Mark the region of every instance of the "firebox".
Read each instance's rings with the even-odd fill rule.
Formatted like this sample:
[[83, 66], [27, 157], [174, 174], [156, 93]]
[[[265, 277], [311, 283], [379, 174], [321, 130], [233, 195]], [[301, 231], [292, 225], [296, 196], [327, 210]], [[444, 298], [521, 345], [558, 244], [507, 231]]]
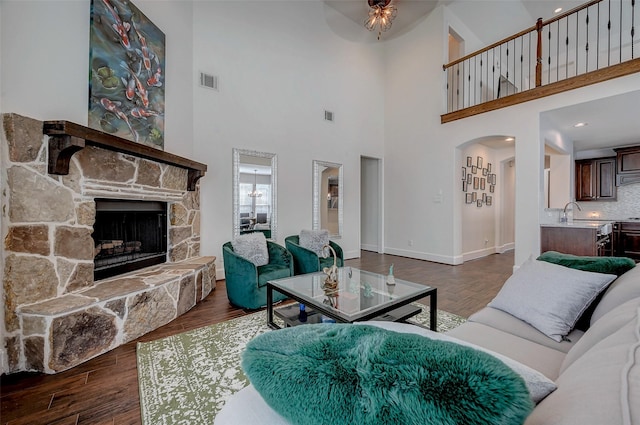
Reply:
[[93, 234], [94, 244], [94, 279], [97, 280], [117, 275], [152, 265], [166, 262], [167, 246], [167, 206], [166, 202], [101, 199], [96, 199], [96, 217]]

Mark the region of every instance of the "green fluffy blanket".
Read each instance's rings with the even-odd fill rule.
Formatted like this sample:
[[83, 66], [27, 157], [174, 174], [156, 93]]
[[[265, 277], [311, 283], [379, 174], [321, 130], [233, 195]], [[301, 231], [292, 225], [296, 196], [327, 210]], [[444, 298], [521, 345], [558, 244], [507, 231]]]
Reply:
[[490, 355], [455, 343], [428, 339], [417, 335], [398, 333], [367, 325], [357, 326], [346, 324], [318, 324], [299, 326], [262, 334], [249, 342], [242, 358], [242, 367], [256, 389], [270, 406], [294, 425], [340, 425], [347, 424], [370, 425], [437, 424], [470, 424], [521, 425], [534, 407], [523, 379], [503, 363]]

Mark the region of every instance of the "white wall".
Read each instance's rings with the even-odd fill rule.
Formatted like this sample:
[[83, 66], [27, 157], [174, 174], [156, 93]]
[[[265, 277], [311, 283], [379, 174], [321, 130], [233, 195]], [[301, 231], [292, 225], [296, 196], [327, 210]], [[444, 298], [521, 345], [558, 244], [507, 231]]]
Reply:
[[[518, 266], [530, 256], [539, 254], [539, 225], [543, 202], [543, 139], [540, 128], [540, 114], [553, 109], [639, 89], [640, 85], [640, 73], [625, 77], [441, 125], [439, 117], [443, 110], [444, 82], [442, 67], [446, 57], [446, 23], [452, 21], [446, 8], [441, 6], [410, 33], [389, 42], [387, 52], [387, 93], [385, 99], [386, 111], [385, 124], [386, 252], [455, 264], [462, 253], [462, 199], [459, 195], [460, 165], [455, 149], [471, 140], [488, 135], [507, 134], [516, 138], [515, 154], [517, 166], [515, 185], [515, 262]], [[408, 247], [408, 240], [413, 239], [413, 247]], [[466, 36], [460, 29], [454, 27], [459, 34]], [[443, 189], [442, 198], [437, 195]]]
[[[4, 112], [12, 112], [41, 120], [66, 120], [83, 125], [87, 124], [88, 92], [90, 0], [27, 1], [3, 0], [1, 23], [2, 55], [0, 81], [2, 89], [2, 107]], [[190, 158], [193, 151], [193, 106], [192, 35], [191, 31], [192, 11], [190, 2], [161, 2], [150, 0], [138, 0], [134, 3], [156, 25], [166, 34], [166, 66], [165, 75], [167, 82], [165, 96], [165, 151]]]
[[[463, 237], [462, 252], [464, 261], [481, 257], [495, 252], [496, 240], [495, 216], [500, 212], [496, 193], [490, 193], [488, 182], [483, 190], [474, 188], [472, 183], [467, 189], [467, 193], [476, 193], [479, 200], [483, 193], [493, 197], [491, 206], [483, 205], [479, 208], [476, 202], [468, 204], [463, 199], [462, 208], [462, 233]], [[472, 159], [472, 165], [476, 165], [477, 157], [483, 157], [483, 166], [486, 167], [488, 163], [492, 163], [492, 173], [500, 174], [498, 165], [495, 160], [493, 149], [478, 143], [473, 143], [461, 152], [462, 165], [466, 168], [467, 173], [471, 173], [471, 167], [467, 166], [466, 159], [469, 155]], [[472, 178], [485, 179], [488, 177], [482, 175], [482, 170], [478, 169], [476, 174], [472, 174]], [[460, 182], [457, 192], [454, 196], [465, 197], [465, 193], [462, 191]], [[498, 191], [502, 189], [498, 184], [497, 187]]]
[[[202, 253], [218, 256], [218, 271], [221, 272], [221, 245], [232, 238], [231, 190], [232, 148], [250, 149], [278, 154], [278, 239], [281, 244], [284, 238], [312, 226], [312, 160], [320, 160], [344, 164], [344, 233], [339, 242], [348, 257], [360, 256], [360, 155], [382, 157], [384, 136], [384, 71], [380, 45], [353, 43], [339, 38], [327, 26], [322, 2], [260, 1], [194, 2], [194, 65], [196, 72], [201, 71], [219, 76], [219, 92], [196, 87], [194, 98], [194, 118], [195, 157], [209, 165], [209, 171], [201, 181], [203, 217], [202, 224]], [[334, 123], [324, 121], [324, 109], [335, 112]]]
[[[323, 2], [235, 1], [200, 2], [139, 0], [135, 3], [167, 35], [166, 151], [207, 163], [210, 169], [201, 181], [203, 222], [202, 254], [219, 256], [222, 243], [231, 238], [231, 151], [233, 147], [277, 153], [279, 168], [279, 239], [311, 226], [312, 159], [343, 163], [345, 184], [344, 236], [340, 241], [348, 256], [357, 256], [360, 244], [360, 156], [384, 158], [385, 218], [385, 252], [451, 263], [462, 255], [462, 202], [459, 189], [459, 158], [456, 149], [474, 138], [506, 133], [517, 138], [515, 153], [517, 162], [515, 216], [516, 265], [538, 251], [543, 188], [542, 168], [543, 142], [540, 127], [540, 114], [557, 108], [640, 89], [640, 73], [442, 125], [439, 118], [446, 105], [442, 65], [446, 57], [448, 25], [464, 38], [468, 52], [483, 44], [448, 8], [440, 6], [408, 34], [380, 43], [358, 43], [340, 38], [327, 26]], [[29, 1], [3, 0], [0, 22], [2, 110], [45, 120], [60, 119], [86, 124], [89, 20], [89, 0]], [[200, 88], [196, 84], [198, 70], [220, 76], [220, 92]], [[336, 120], [330, 124], [323, 121], [323, 109], [334, 111]], [[499, 7], [501, 2], [482, 4], [477, 7]], [[344, 25], [360, 26], [344, 18]], [[464, 7], [474, 7], [474, 2], [465, 2]]]

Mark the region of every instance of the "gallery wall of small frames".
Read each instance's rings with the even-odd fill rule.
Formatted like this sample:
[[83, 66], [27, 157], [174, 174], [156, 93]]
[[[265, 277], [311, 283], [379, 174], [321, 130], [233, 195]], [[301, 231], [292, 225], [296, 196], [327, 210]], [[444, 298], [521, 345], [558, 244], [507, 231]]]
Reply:
[[493, 201], [493, 193], [495, 193], [495, 188], [497, 179], [495, 173], [491, 173], [493, 168], [491, 163], [484, 163], [484, 159], [480, 156], [476, 156], [475, 162], [472, 156], [466, 156], [466, 167], [462, 167], [462, 190], [464, 194], [466, 204], [474, 204], [478, 207], [487, 206], [491, 206]]

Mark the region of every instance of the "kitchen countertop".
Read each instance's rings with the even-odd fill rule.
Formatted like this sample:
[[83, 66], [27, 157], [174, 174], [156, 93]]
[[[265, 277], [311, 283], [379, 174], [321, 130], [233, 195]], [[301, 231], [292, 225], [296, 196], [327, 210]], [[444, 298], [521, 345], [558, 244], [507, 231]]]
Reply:
[[577, 219], [564, 223], [557, 222], [555, 223], [544, 223], [539, 226], [544, 227], [560, 227], [583, 228], [598, 228], [604, 225], [610, 224], [612, 225], [617, 221], [611, 220], [584, 220]]

